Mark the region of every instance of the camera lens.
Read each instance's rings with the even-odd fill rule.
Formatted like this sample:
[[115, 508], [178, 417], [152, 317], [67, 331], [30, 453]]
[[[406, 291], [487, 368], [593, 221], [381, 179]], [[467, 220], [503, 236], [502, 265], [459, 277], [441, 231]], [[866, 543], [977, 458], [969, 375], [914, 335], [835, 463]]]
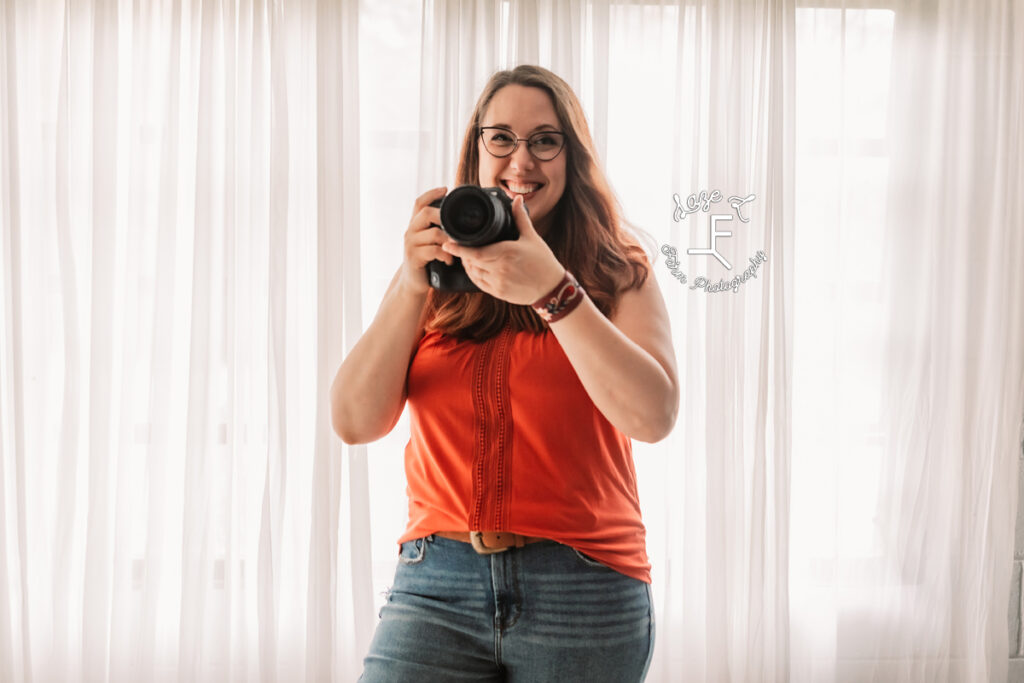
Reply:
[[466, 246], [480, 246], [492, 243], [506, 230], [506, 225], [509, 221], [506, 211], [498, 199], [479, 187], [466, 185], [456, 188], [442, 201], [440, 209], [443, 228], [456, 241]]
[[484, 226], [487, 218], [487, 207], [475, 197], [470, 197], [465, 198], [457, 208], [453, 210], [453, 218], [457, 226], [457, 231], [461, 233], [472, 234], [478, 233]]

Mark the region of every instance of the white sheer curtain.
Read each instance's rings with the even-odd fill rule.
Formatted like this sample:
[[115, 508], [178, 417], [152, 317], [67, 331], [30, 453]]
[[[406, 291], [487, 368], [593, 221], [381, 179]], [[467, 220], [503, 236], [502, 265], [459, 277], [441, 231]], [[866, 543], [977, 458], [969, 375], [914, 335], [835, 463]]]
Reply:
[[1013, 556], [1024, 406], [1024, 87], [1024, 13], [1019, 3], [988, 1], [969, 3], [912, 1], [895, 13], [890, 118], [891, 161], [881, 293], [889, 305], [883, 321], [887, 341], [882, 389], [883, 441], [876, 564], [856, 578], [871, 587], [874, 607], [886, 620], [863, 644], [872, 657], [872, 674], [895, 680], [1002, 680], [1006, 677], [1008, 572]]
[[[801, 635], [793, 623], [794, 675], [831, 681], [832, 671], [851, 680], [906, 681], [1006, 681], [1008, 655], [1006, 613], [1013, 548], [1024, 363], [1024, 286], [1018, 264], [1024, 252], [1021, 197], [1022, 68], [1024, 18], [1011, 2], [901, 2], [879, 7], [798, 11], [798, 40], [802, 110], [817, 114], [797, 132], [805, 163], [798, 165], [797, 268], [793, 518], [805, 520], [803, 535], [794, 523], [791, 585], [800, 585]], [[819, 84], [815, 91], [801, 91], [801, 78]], [[795, 660], [802, 639], [802, 652], [824, 656]]]
[[0, 2], [0, 109], [2, 241], [0, 291], [0, 680], [351, 680], [373, 624], [367, 539], [365, 455], [356, 450], [346, 458], [329, 425], [327, 390], [344, 351], [360, 334], [357, 5], [332, 2]]
[[[401, 457], [408, 423], [368, 447], [344, 448], [330, 430], [327, 390], [342, 357], [366, 325], [396, 267], [413, 198], [428, 187], [452, 183], [457, 148], [476, 94], [493, 70], [524, 62], [545, 64], [567, 79], [580, 95], [627, 218], [678, 253], [682, 284], [659, 254], [655, 269], [671, 315], [684, 395], [677, 430], [661, 444], [635, 447], [654, 575], [659, 635], [649, 681], [1005, 681], [1008, 601], [1024, 384], [1024, 215], [1021, 197], [1024, 13], [1010, 0], [646, 2], [584, 0], [340, 2], [49, 2], [0, 2], [0, 680], [355, 680], [406, 518]], [[760, 251], [767, 257], [736, 293], [691, 289], [698, 277], [731, 282]], [[708, 247], [711, 214], [732, 215], [716, 245], [734, 268], [686, 250]], [[674, 199], [717, 189], [723, 199], [676, 221]], [[755, 198], [734, 210], [728, 197]]]

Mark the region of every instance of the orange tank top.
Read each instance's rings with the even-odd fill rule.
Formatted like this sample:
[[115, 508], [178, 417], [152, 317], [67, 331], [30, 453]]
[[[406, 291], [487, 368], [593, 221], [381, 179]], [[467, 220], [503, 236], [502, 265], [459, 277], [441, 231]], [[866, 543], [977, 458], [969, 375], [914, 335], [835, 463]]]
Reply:
[[435, 331], [424, 334], [408, 369], [408, 396], [411, 436], [405, 451], [410, 520], [398, 543], [442, 531], [507, 531], [530, 536], [545, 537], [567, 545], [628, 576], [651, 583], [630, 440], [607, 420], [589, 397], [553, 333], [512, 332], [507, 326], [500, 334], [484, 342], [462, 341]]

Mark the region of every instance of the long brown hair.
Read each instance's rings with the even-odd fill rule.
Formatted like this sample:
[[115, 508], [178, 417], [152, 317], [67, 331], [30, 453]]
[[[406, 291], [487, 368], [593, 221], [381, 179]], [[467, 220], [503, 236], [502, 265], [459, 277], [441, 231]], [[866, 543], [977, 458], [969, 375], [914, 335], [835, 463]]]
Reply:
[[[457, 185], [479, 184], [479, 152], [477, 141], [481, 120], [492, 98], [501, 88], [512, 84], [540, 88], [551, 97], [561, 129], [565, 134], [566, 174], [565, 190], [556, 206], [545, 240], [558, 260], [574, 275], [605, 317], [612, 315], [618, 292], [641, 286], [648, 274], [647, 257], [642, 247], [624, 229], [619, 206], [599, 164], [582, 107], [568, 84], [553, 72], [537, 66], [522, 65], [510, 70], [497, 72], [489, 80], [478, 100], [466, 130], [456, 180]], [[514, 305], [481, 292], [469, 293], [442, 292], [431, 289], [427, 301], [426, 330], [437, 330], [462, 339], [485, 340], [497, 334], [508, 324], [516, 331], [544, 332], [548, 325], [528, 306]]]

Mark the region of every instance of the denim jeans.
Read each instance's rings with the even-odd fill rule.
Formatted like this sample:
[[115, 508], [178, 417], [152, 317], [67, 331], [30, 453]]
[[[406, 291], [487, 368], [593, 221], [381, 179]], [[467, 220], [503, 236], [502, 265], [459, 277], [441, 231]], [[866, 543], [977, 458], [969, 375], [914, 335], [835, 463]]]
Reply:
[[469, 544], [432, 535], [402, 544], [396, 575], [363, 668], [362, 683], [450, 681], [476, 681], [626, 683], [644, 680], [654, 646], [654, 613], [649, 584], [614, 571], [567, 546], [546, 540], [491, 555], [478, 555]]

